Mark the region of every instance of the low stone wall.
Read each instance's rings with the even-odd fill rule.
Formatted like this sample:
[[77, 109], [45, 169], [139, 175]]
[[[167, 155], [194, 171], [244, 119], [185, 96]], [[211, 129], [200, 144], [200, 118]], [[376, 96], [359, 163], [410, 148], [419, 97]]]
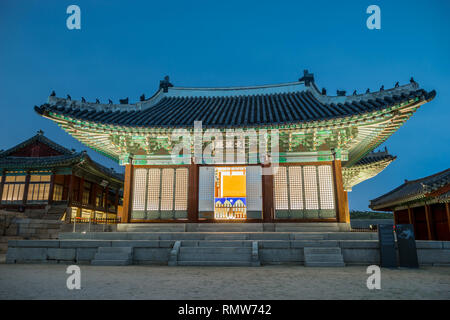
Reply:
[[75, 228], [73, 223], [63, 223], [60, 228], [60, 232], [73, 232], [74, 230], [78, 233], [83, 232], [113, 232], [117, 231], [117, 225], [115, 224], [93, 224], [89, 225], [88, 223], [79, 223], [75, 224]]
[[61, 221], [47, 220], [38, 219], [20, 218], [19, 217], [13, 219], [6, 224], [2, 226], [2, 236], [17, 236], [25, 238], [34, 239], [54, 239], [58, 238], [58, 234], [60, 230], [62, 223]]
[[360, 228], [363, 229], [369, 228], [370, 225], [386, 224], [393, 225], [395, 220], [391, 219], [354, 219], [350, 221], [351, 228], [358, 229]]
[[[176, 240], [10, 240], [6, 259], [6, 263], [52, 263], [75, 264], [90, 264], [99, 247], [133, 247], [133, 264], [148, 264], [167, 265], [169, 260], [170, 252]], [[304, 265], [304, 247], [328, 247], [337, 246], [341, 248], [345, 264], [350, 265], [364, 265], [379, 264], [379, 248], [378, 241], [372, 240], [266, 240], [258, 242], [259, 259], [262, 265], [275, 264], [287, 264]], [[437, 265], [442, 266], [450, 266], [450, 241], [416, 241], [419, 263], [423, 266]]]

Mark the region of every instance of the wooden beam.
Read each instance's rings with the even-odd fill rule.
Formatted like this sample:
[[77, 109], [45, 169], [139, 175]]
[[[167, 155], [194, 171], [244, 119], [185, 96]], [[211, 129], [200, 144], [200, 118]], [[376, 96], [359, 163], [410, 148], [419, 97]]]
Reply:
[[[262, 175], [262, 194], [263, 200], [262, 198], [263, 204], [263, 222], [272, 222], [274, 219], [274, 188], [273, 190], [274, 182], [273, 184], [274, 178], [274, 174], [268, 175]], [[271, 168], [270, 164], [268, 165], [263, 165], [263, 170], [268, 170], [269, 166]]]
[[133, 166], [130, 161], [130, 164], [126, 164], [125, 167], [124, 191], [123, 198], [123, 209], [122, 213], [123, 223], [129, 223], [130, 221], [131, 215], [132, 193], [133, 171]]
[[428, 240], [433, 240], [434, 234], [433, 236], [432, 224], [431, 207], [430, 209], [429, 205], [425, 204], [425, 208], [426, 222], [427, 226]]
[[334, 160], [332, 163], [333, 175], [334, 179], [335, 195], [335, 200], [336, 214], [338, 222], [345, 223], [350, 223], [350, 218], [348, 208], [348, 203], [345, 199], [345, 192], [343, 187], [342, 168], [341, 164], [341, 160]]

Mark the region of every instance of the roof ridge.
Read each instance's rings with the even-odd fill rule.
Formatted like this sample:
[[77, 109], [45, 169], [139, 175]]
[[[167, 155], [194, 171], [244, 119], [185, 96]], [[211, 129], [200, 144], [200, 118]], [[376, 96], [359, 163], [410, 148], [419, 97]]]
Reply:
[[36, 141], [38, 141], [45, 144], [53, 149], [62, 153], [63, 154], [67, 155], [75, 153], [75, 152], [68, 149], [48, 138], [44, 136], [43, 132], [40, 129], [37, 134], [6, 150], [0, 153], [0, 158], [6, 157], [10, 154], [27, 146], [31, 144]]
[[444, 173], [448, 171], [449, 171], [450, 174], [450, 168], [446, 169], [437, 173], [435, 173], [431, 175], [420, 178], [413, 180], [406, 180], [404, 184], [415, 183], [417, 183], [427, 179], [432, 178], [439, 175]]

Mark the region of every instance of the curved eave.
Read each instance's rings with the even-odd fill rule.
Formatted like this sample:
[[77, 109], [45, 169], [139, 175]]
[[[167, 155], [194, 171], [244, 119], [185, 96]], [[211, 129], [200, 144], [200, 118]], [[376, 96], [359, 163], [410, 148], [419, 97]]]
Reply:
[[395, 156], [387, 156], [386, 158], [367, 164], [363, 164], [355, 165], [351, 167], [343, 167], [344, 190], [349, 191], [356, 185], [366, 180], [373, 178], [381, 172], [391, 163], [398, 157]]

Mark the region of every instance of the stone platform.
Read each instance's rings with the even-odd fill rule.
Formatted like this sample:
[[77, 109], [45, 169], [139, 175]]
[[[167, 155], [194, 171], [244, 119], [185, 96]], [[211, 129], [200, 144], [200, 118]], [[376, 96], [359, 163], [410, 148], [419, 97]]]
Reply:
[[[117, 265], [136, 264], [182, 266], [254, 266], [280, 264], [286, 264], [312, 266], [334, 266], [379, 264], [379, 247], [377, 232], [341, 232], [338, 224], [322, 225], [310, 225], [308, 231], [303, 231], [306, 225], [258, 224], [198, 224], [194, 227], [187, 224], [168, 225], [165, 229], [162, 223], [155, 232], [156, 224], [150, 225], [118, 225], [119, 232], [61, 233], [58, 240], [10, 240], [6, 263], [51, 263]], [[420, 265], [450, 265], [450, 242], [436, 241], [416, 241]]]

